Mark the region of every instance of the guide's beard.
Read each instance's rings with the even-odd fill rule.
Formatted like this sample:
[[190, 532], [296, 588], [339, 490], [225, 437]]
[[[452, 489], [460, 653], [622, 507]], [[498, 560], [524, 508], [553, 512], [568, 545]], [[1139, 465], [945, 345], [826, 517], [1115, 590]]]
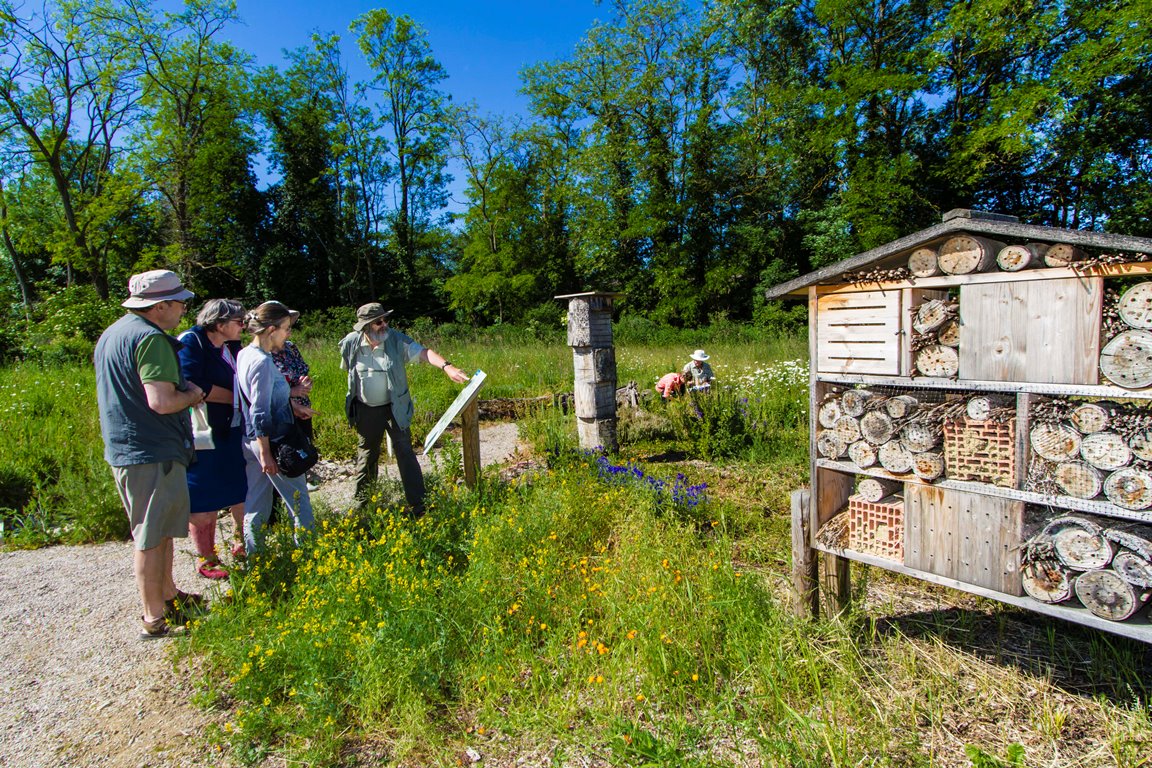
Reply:
[[368, 335], [372, 342], [377, 345], [382, 344], [388, 337], [390, 330], [386, 328], [381, 330], [369, 330]]

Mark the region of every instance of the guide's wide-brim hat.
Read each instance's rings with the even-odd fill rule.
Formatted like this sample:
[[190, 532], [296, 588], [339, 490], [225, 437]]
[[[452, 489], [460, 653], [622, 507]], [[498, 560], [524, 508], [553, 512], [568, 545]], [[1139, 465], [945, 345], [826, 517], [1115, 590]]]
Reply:
[[707, 360], [711, 357], [702, 349], [697, 349], [690, 355], [691, 359], [702, 362]]
[[184, 287], [178, 275], [168, 270], [154, 270], [131, 276], [129, 283], [130, 298], [121, 303], [123, 307], [131, 309], [145, 309], [163, 301], [186, 301], [194, 297], [194, 293]]
[[357, 321], [354, 326], [354, 331], [361, 331], [371, 323], [377, 320], [389, 317], [393, 312], [393, 310], [386, 310], [381, 303], [372, 302], [361, 306], [357, 311]]

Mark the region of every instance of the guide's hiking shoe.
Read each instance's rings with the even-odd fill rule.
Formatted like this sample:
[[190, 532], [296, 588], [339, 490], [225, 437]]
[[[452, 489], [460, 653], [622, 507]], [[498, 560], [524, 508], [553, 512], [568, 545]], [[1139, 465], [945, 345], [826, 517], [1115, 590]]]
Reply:
[[187, 634], [188, 630], [185, 626], [170, 626], [164, 617], [151, 621], [147, 621], [141, 616], [141, 627], [140, 640], [146, 640], [159, 639], [182, 636]]

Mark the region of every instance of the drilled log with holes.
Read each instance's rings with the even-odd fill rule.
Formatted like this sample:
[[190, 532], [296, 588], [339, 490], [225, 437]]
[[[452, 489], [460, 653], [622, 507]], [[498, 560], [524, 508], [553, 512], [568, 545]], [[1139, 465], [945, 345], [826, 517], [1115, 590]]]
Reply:
[[914, 396], [906, 395], [898, 395], [887, 399], [884, 404], [884, 409], [890, 418], [900, 420], [910, 417], [916, 412], [919, 406], [919, 402]]
[[1036, 600], [1050, 604], [1057, 604], [1070, 600], [1073, 594], [1075, 575], [1057, 562], [1042, 560], [1025, 565], [1022, 571], [1022, 586], [1026, 594]]
[[1068, 244], [1056, 244], [1050, 246], [1044, 254], [1044, 262], [1047, 267], [1067, 267], [1086, 258], [1085, 252], [1076, 246]]
[[1129, 618], [1142, 608], [1149, 596], [1149, 590], [1130, 584], [1111, 569], [1103, 569], [1084, 573], [1077, 577], [1074, 588], [1077, 597], [1093, 614], [1111, 621], [1123, 621]]
[[842, 411], [840, 400], [834, 397], [825, 400], [820, 406], [818, 410], [818, 420], [821, 426], [826, 429], [830, 429], [834, 427], [837, 421], [844, 415]]
[[1109, 410], [1102, 405], [1095, 403], [1083, 403], [1076, 406], [1069, 417], [1072, 424], [1083, 434], [1101, 432], [1108, 428], [1110, 417]]
[[1134, 329], [1119, 333], [1105, 345], [1100, 354], [1100, 371], [1110, 381], [1118, 386], [1128, 389], [1141, 389], [1152, 386], [1152, 332]]
[[859, 421], [859, 431], [864, 440], [873, 445], [879, 446], [893, 438], [896, 428], [891, 417], [881, 410], [873, 410], [864, 414]]
[[1041, 422], [1032, 428], [1030, 435], [1030, 444], [1035, 453], [1049, 461], [1056, 462], [1062, 462], [1069, 461], [1078, 456], [1082, 440], [1080, 433], [1069, 425], [1058, 423]]
[[877, 453], [879, 462], [883, 468], [894, 474], [908, 474], [912, 469], [912, 453], [906, 449], [900, 441], [893, 440], [880, 446]]
[[844, 414], [851, 417], [858, 418], [864, 414], [869, 401], [874, 396], [871, 391], [859, 389], [851, 389], [845, 391], [841, 397], [841, 408]]
[[912, 421], [905, 424], [901, 432], [900, 441], [909, 452], [918, 453], [930, 451], [940, 444], [942, 433], [941, 429], [935, 424], [925, 421]]
[[921, 247], [916, 249], [910, 254], [907, 267], [913, 276], [923, 278], [935, 276], [941, 273], [935, 248]]
[[1043, 258], [1049, 247], [1046, 243], [1029, 243], [1024, 245], [1010, 245], [1001, 249], [996, 257], [997, 264], [1002, 271], [1015, 272], [1030, 268], [1040, 267], [1044, 266]]
[[817, 450], [821, 455], [829, 459], [838, 459], [843, 456], [847, 449], [846, 445], [837, 435], [833, 430], [822, 430], [817, 435], [816, 444]]
[[960, 322], [956, 319], [950, 319], [943, 324], [936, 332], [937, 341], [941, 345], [954, 348], [959, 346], [960, 342]]
[[949, 238], [940, 248], [938, 254], [939, 267], [944, 273], [954, 275], [969, 274], [988, 271], [995, 265], [997, 254], [1005, 247], [1005, 243], [976, 235], [964, 234]]
[[1131, 450], [1126, 441], [1119, 434], [1112, 432], [1102, 431], [1085, 435], [1081, 442], [1080, 453], [1085, 462], [1098, 469], [1108, 471], [1112, 471], [1122, 468], [1130, 463], [1132, 456]]
[[1080, 461], [1067, 461], [1057, 464], [1054, 470], [1054, 479], [1063, 494], [1077, 498], [1092, 499], [1099, 495], [1102, 489], [1103, 477], [1098, 469]]
[[861, 479], [857, 485], [856, 493], [866, 501], [873, 503], [878, 502], [887, 497], [900, 492], [903, 487], [902, 482], [870, 477]]
[[1138, 329], [1152, 329], [1152, 282], [1142, 282], [1127, 289], [1117, 300], [1117, 311], [1120, 318], [1127, 326]]
[[912, 453], [913, 472], [920, 479], [928, 482], [932, 482], [941, 478], [944, 474], [945, 466], [943, 455], [939, 453], [930, 452]]
[[876, 448], [863, 439], [852, 444], [848, 450], [848, 457], [857, 467], [864, 468], [872, 467], [878, 460]]
[[973, 421], [982, 422], [991, 419], [994, 411], [1011, 408], [1013, 404], [1012, 400], [1006, 396], [988, 395], [977, 395], [969, 398], [966, 407], [966, 413], [968, 418]]
[[940, 344], [931, 344], [917, 351], [915, 358], [915, 368], [923, 376], [945, 378], [957, 378], [959, 371], [959, 355], [956, 348]]
[[1109, 501], [1117, 506], [1131, 510], [1143, 510], [1152, 507], [1152, 474], [1144, 470], [1132, 467], [1125, 467], [1109, 474], [1103, 485], [1104, 492]]
[[1082, 515], [1067, 515], [1048, 521], [1041, 534], [1050, 538], [1055, 555], [1063, 565], [1077, 571], [1099, 570], [1106, 567], [1111, 561], [1116, 548], [1116, 544], [1104, 536], [1104, 527], [1090, 517]]
[[951, 318], [954, 313], [953, 305], [946, 300], [936, 299], [921, 304], [915, 311], [912, 323], [913, 329], [917, 332], [923, 334], [936, 330]]
[[861, 439], [860, 420], [850, 416], [843, 416], [834, 424], [833, 431], [837, 437], [843, 444], [846, 447]]

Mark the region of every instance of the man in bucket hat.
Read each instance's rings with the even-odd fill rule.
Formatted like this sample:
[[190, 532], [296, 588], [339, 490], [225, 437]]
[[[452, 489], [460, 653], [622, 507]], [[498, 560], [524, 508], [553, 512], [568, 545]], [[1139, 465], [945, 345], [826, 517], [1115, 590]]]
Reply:
[[179, 631], [186, 609], [203, 605], [202, 597], [178, 591], [173, 579], [173, 538], [188, 536], [189, 498], [185, 470], [195, 456], [188, 408], [204, 401], [205, 392], [183, 378], [177, 355], [180, 343], [167, 333], [178, 326], [194, 293], [185, 289], [176, 273], [166, 270], [155, 270], [131, 276], [128, 299], [121, 304], [130, 311], [106, 329], [96, 345], [94, 357], [99, 411], [105, 458], [111, 467], [122, 502], [129, 518], [135, 547], [134, 572], [142, 604], [141, 637], [145, 639], [166, 637]]
[[471, 377], [436, 352], [421, 345], [405, 334], [389, 328], [388, 319], [392, 312], [379, 303], [373, 302], [359, 307], [353, 330], [340, 341], [341, 367], [349, 373], [346, 407], [349, 420], [359, 435], [356, 471], [356, 496], [361, 504], [365, 503], [370, 486], [377, 480], [381, 446], [386, 433], [390, 437], [410, 513], [415, 517], [423, 514], [425, 490], [423, 477], [412, 446], [410, 428], [414, 410], [404, 366], [415, 359], [441, 368], [452, 381], [464, 384]]
[[690, 355], [691, 359], [689, 363], [685, 365], [682, 371], [682, 376], [691, 389], [708, 389], [716, 378], [710, 366], [706, 361], [711, 357], [702, 349], [697, 349]]

